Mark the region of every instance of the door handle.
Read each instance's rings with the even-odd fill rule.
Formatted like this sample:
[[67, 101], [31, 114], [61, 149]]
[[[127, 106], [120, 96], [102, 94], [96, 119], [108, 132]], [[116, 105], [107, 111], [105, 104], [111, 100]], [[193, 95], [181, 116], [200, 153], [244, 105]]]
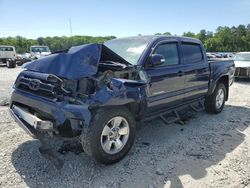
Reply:
[[184, 72], [182, 71], [180, 71], [176, 74], [180, 77], [184, 75]]

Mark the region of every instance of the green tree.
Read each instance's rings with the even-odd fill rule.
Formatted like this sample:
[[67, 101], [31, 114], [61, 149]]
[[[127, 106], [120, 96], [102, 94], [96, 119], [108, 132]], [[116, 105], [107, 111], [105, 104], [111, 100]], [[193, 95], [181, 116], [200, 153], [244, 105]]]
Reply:
[[183, 36], [188, 37], [196, 38], [196, 37], [195, 33], [188, 31], [189, 32], [185, 32], [184, 31]]
[[[183, 33], [183, 36], [195, 38], [201, 40], [204, 44], [207, 51], [222, 51], [226, 52], [228, 51], [232, 52], [243, 51], [250, 51], [250, 24], [246, 25], [241, 25], [230, 27], [223, 26], [219, 26], [214, 33], [210, 31], [206, 31], [205, 29], [200, 30], [200, 32], [196, 34], [190, 31]], [[81, 36], [77, 36], [67, 37], [66, 36], [58, 37], [57, 36], [53, 37], [40, 37], [36, 39], [27, 39], [21, 36], [12, 37], [0, 38], [0, 45], [10, 45], [15, 46], [18, 53], [23, 53], [29, 51], [30, 46], [35, 45], [46, 45], [50, 47], [51, 51], [57, 51], [70, 48], [72, 46], [81, 45], [89, 43], [102, 43], [108, 40], [116, 38], [115, 36], [105, 36], [103, 37], [99, 36], [95, 37], [89, 36]], [[170, 31], [163, 33], [157, 33], [154, 35], [171, 35]]]

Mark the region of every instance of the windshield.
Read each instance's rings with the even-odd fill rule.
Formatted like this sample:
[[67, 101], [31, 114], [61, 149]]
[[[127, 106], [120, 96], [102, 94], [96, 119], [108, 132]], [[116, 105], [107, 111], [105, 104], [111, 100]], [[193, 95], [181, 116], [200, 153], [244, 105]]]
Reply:
[[13, 51], [15, 50], [11, 47], [0, 47], [0, 51]]
[[250, 53], [243, 53], [245, 54], [241, 53], [243, 54], [236, 54], [235, 59], [233, 60], [240, 61], [250, 61]]
[[150, 41], [150, 39], [145, 37], [139, 37], [137, 38], [133, 38], [115, 39], [111, 40], [104, 43], [105, 47], [106, 46], [124, 59], [128, 62], [134, 65], [136, 65], [143, 52]]
[[31, 50], [33, 52], [50, 52], [49, 48], [47, 47], [32, 47]]

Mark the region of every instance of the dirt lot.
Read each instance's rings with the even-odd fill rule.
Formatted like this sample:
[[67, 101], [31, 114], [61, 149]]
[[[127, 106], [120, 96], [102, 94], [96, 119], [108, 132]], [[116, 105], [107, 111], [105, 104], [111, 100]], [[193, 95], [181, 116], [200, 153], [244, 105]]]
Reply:
[[[174, 187], [250, 187], [250, 181], [250, 84], [250, 80], [242, 80], [234, 83], [230, 90], [230, 98], [221, 114], [215, 115], [206, 114], [205, 112], [198, 113], [191, 119], [183, 125], [178, 124], [164, 125], [161, 120], [155, 120], [138, 126], [135, 144], [131, 151], [125, 159], [118, 163], [110, 166], [101, 165], [95, 162], [84, 153], [77, 155], [71, 152], [65, 153], [62, 157], [65, 163], [63, 167], [59, 172], [53, 165], [40, 156], [38, 149], [40, 143], [27, 135], [10, 117], [7, 106], [0, 106], [0, 187], [113, 187], [117, 188], [122, 187]], [[0, 66], [0, 102], [10, 97], [12, 85], [21, 68], [9, 69]]]

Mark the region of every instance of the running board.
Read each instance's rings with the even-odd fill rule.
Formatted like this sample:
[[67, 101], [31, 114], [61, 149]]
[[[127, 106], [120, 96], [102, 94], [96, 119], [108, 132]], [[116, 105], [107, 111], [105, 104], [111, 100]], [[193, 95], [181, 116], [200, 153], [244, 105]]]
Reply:
[[168, 114], [162, 114], [159, 116], [166, 124], [170, 124], [176, 122], [180, 120], [180, 117], [177, 111], [178, 110], [173, 110], [173, 116], [171, 116], [163, 117], [167, 115]]
[[150, 121], [154, 119], [159, 118], [166, 124], [170, 124], [172, 123], [179, 122], [183, 121], [181, 119], [183, 115], [181, 115], [180, 111], [184, 109], [186, 109], [186, 115], [188, 111], [189, 113], [191, 109], [192, 112], [199, 112], [203, 111], [205, 107], [204, 104], [204, 99], [200, 99], [200, 100], [178, 107], [174, 109], [167, 110], [159, 113], [158, 114], [147, 117], [146, 117], [142, 120], [143, 122]]
[[192, 110], [196, 111], [194, 112], [199, 112], [204, 110], [205, 106], [204, 108], [204, 102], [199, 101], [198, 103], [198, 107], [197, 108], [194, 104], [190, 104], [190, 108], [192, 108]]

